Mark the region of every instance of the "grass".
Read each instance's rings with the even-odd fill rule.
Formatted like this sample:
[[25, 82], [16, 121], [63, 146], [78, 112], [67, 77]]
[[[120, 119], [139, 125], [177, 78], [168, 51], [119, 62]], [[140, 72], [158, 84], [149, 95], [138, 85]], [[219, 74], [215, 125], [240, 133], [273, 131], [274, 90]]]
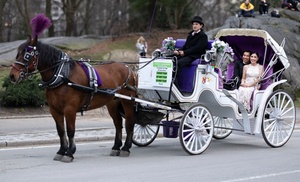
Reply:
[[295, 107], [298, 108], [300, 108], [300, 98], [297, 98], [294, 103], [295, 103]]

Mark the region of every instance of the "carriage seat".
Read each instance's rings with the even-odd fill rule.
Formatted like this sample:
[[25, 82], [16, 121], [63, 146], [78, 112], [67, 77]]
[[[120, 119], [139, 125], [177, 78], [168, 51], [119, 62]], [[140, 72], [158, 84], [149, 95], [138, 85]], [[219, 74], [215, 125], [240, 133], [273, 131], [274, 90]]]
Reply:
[[[192, 93], [194, 89], [195, 75], [198, 64], [208, 64], [202, 59], [199, 58], [195, 60], [188, 66], [187, 67], [183, 67], [181, 73], [176, 77], [178, 85], [177, 85], [179, 90], [182, 92]], [[176, 41], [175, 48], [178, 49], [182, 48], [185, 43], [186, 39], [177, 39]], [[214, 40], [209, 40], [207, 47], [207, 49], [211, 49], [211, 45], [213, 41]]]
[[226, 89], [232, 88], [230, 90], [238, 89], [237, 88], [237, 82], [239, 81], [238, 78], [232, 79], [234, 72], [234, 68], [235, 62], [231, 62], [233, 63], [229, 63], [227, 66], [226, 75], [224, 75], [225, 77], [226, 86], [227, 84], [229, 88]]

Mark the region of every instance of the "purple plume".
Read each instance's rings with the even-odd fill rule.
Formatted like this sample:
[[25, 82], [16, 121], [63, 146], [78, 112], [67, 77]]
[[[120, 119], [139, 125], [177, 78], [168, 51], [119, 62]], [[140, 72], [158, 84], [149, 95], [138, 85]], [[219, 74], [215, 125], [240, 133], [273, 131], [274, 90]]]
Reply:
[[33, 37], [37, 36], [42, 33], [45, 29], [49, 28], [52, 24], [50, 19], [43, 14], [37, 14], [31, 21], [32, 35]]

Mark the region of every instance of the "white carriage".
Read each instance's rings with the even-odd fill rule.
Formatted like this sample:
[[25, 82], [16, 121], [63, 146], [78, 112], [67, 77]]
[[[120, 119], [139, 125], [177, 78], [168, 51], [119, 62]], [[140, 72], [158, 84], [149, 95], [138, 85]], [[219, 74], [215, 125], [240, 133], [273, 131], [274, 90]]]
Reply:
[[[180, 79], [177, 87], [173, 84], [176, 74], [174, 77], [174, 70], [176, 62], [171, 58], [164, 57], [154, 58], [141, 58], [140, 62], [139, 81], [138, 90], [141, 101], [138, 106], [139, 111], [144, 116], [140, 116], [136, 125], [133, 138], [133, 143], [139, 146], [146, 146], [152, 143], [157, 135], [161, 125], [164, 129], [164, 136], [176, 138], [179, 135], [180, 142], [184, 150], [190, 154], [199, 154], [205, 151], [210, 144], [213, 138], [218, 139], [223, 139], [227, 137], [234, 131], [251, 135], [261, 135], [269, 146], [274, 147], [281, 147], [288, 141], [292, 134], [295, 126], [296, 114], [294, 103], [291, 97], [286, 91], [277, 88], [287, 81], [282, 79], [282, 72], [290, 66], [289, 62], [284, 50], [284, 41], [279, 45], [265, 30], [245, 29], [223, 29], [218, 32], [215, 39], [226, 43], [232, 48], [234, 55], [228, 52], [214, 52], [214, 49], [209, 49], [202, 59], [195, 60], [190, 67], [184, 68], [183, 72], [188, 73], [188, 75], [176, 75]], [[242, 104], [237, 100], [238, 96], [238, 90], [229, 90], [223, 89], [223, 84], [230, 76], [233, 62], [241, 58], [242, 51], [246, 49], [253, 51], [260, 52], [260, 58], [259, 63], [264, 66], [264, 73], [261, 79], [261, 90], [254, 90], [251, 102], [252, 111], [248, 113]], [[176, 44], [178, 45], [185, 40], [177, 40]]]

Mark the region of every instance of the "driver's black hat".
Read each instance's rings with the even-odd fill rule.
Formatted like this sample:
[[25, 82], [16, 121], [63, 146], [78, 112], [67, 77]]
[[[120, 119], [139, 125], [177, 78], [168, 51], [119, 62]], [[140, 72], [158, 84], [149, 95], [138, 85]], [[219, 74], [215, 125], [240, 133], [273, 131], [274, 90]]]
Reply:
[[201, 17], [200, 16], [196, 16], [192, 19], [191, 23], [195, 22], [199, 22], [198, 23], [203, 25], [204, 27], [204, 24]]

